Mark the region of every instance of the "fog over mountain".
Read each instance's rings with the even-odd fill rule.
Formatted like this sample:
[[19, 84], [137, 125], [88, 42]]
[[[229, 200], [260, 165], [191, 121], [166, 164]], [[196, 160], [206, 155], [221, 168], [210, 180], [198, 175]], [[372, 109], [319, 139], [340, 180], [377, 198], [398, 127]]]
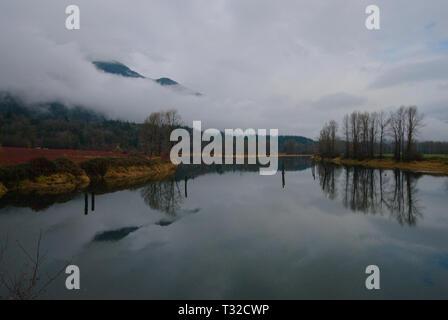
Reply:
[[[64, 0], [2, 0], [0, 14], [0, 89], [20, 96], [30, 103], [56, 101], [69, 105], [82, 105], [116, 118], [140, 122], [151, 112], [169, 108], [176, 108], [189, 126], [193, 120], [203, 120], [203, 127], [230, 128], [278, 128], [283, 135], [292, 134], [315, 138], [323, 122], [333, 119], [340, 121], [343, 114], [356, 110], [380, 110], [405, 105], [417, 105], [426, 116], [426, 125], [422, 132], [422, 139], [448, 140], [448, 22], [445, 16], [448, 9], [447, 0], [432, 0], [430, 6], [424, 1], [374, 1], [381, 10], [381, 30], [369, 31], [364, 26], [366, 6], [373, 3], [363, 0], [331, 1], [310, 1], [286, 0], [281, 4], [263, 0], [168, 0], [135, 1], [113, 0], [80, 0], [76, 2], [81, 11], [81, 29], [70, 31], [65, 28], [65, 8], [73, 2]], [[93, 62], [119, 62], [140, 76], [122, 76], [100, 71]]]

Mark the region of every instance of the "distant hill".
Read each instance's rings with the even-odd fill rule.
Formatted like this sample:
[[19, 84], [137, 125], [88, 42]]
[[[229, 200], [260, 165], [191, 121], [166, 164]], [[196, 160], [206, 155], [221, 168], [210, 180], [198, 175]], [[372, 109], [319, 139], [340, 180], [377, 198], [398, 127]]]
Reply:
[[139, 125], [135, 123], [108, 119], [103, 115], [81, 106], [69, 107], [57, 102], [51, 102], [43, 104], [25, 105], [19, 98], [6, 94], [0, 94], [0, 145], [14, 147], [36, 147], [62, 149], [101, 150], [107, 151], [128, 150], [138, 150], [138, 143]]
[[316, 142], [313, 140], [312, 139], [301, 136], [292, 136], [288, 135], [290, 136], [280, 136], [278, 137], [279, 141], [279, 144], [288, 141], [294, 141], [294, 142], [306, 145], [314, 145]]
[[53, 102], [34, 104], [32, 106], [28, 106], [19, 98], [6, 93], [0, 93], [0, 114], [5, 118], [10, 118], [19, 117], [30, 118], [40, 120], [58, 120], [75, 121], [98, 122], [102, 122], [107, 120], [104, 115], [87, 108], [80, 106], [68, 107], [58, 102]]
[[157, 79], [153, 79], [142, 75], [131, 69], [125, 65], [117, 61], [94, 61], [92, 62], [96, 67], [97, 69], [110, 74], [117, 75], [125, 77], [134, 78], [138, 78], [151, 80], [157, 83], [162, 86], [172, 88], [181, 93], [192, 94], [192, 95], [201, 96], [202, 94], [194, 91], [188, 88], [183, 86], [177, 82], [169, 78], [164, 77]]
[[[117, 120], [110, 120], [105, 116], [86, 107], [80, 106], [69, 107], [59, 102], [50, 102], [28, 106], [21, 99], [6, 93], [0, 93], [0, 145], [14, 147], [36, 147], [60, 149], [73, 149], [115, 151], [121, 150], [132, 151], [138, 151], [140, 147], [139, 142], [140, 124], [132, 122]], [[312, 153], [315, 144], [313, 140], [299, 136], [278, 136], [278, 142], [279, 152], [292, 154], [307, 153]], [[191, 128], [183, 127], [191, 131]]]

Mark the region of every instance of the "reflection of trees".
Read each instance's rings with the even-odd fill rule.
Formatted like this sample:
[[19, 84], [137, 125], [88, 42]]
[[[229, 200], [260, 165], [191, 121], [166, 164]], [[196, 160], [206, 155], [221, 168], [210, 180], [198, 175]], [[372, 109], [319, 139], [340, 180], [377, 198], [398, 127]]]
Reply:
[[[421, 176], [417, 174], [398, 170], [390, 171], [361, 167], [351, 167], [347, 166], [343, 168], [343, 179], [341, 189], [343, 189], [342, 201], [344, 206], [355, 212], [362, 212], [368, 214], [382, 214], [387, 212], [401, 224], [415, 225], [418, 219], [421, 215], [421, 210], [417, 196], [417, 181]], [[337, 173], [341, 167], [337, 167], [333, 165], [319, 164], [317, 167], [317, 175], [324, 194], [331, 199], [335, 199], [337, 192]]]
[[[317, 174], [323, 193], [332, 200], [336, 198], [337, 194], [336, 179], [334, 178], [339, 175], [340, 171], [335, 165], [329, 164], [324, 165], [317, 165]], [[313, 168], [313, 175], [315, 175], [314, 166]]]
[[390, 212], [397, 220], [401, 224], [406, 223], [410, 225], [415, 225], [419, 216], [421, 216], [420, 208], [418, 204], [418, 199], [416, 198], [417, 190], [416, 183], [420, 175], [414, 174], [407, 172], [403, 172], [399, 170], [394, 170], [393, 175], [393, 190], [389, 191], [385, 201]]
[[141, 194], [146, 204], [152, 208], [152, 209], [161, 211], [171, 216], [176, 216], [176, 214], [180, 208], [180, 204], [182, 200], [182, 195], [177, 182], [173, 180], [163, 181], [149, 184], [141, 189]]
[[381, 194], [382, 194], [380, 186], [384, 183], [377, 178], [382, 175], [382, 171], [377, 174], [374, 169], [371, 169], [359, 167], [344, 167], [345, 172], [344, 179], [345, 188], [344, 205], [354, 211], [359, 211], [365, 213], [375, 214], [381, 211], [382, 202], [381, 201]]

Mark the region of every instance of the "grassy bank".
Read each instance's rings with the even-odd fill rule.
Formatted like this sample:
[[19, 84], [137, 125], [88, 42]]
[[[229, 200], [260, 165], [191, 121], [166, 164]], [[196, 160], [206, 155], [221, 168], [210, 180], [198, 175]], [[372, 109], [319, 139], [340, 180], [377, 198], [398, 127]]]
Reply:
[[5, 186], [1, 183], [0, 184], [0, 198], [5, 194], [7, 193], [7, 190]]
[[396, 161], [390, 158], [378, 159], [372, 159], [360, 160], [340, 158], [341, 157], [333, 158], [321, 158], [317, 156], [313, 156], [313, 160], [320, 161], [329, 162], [341, 165], [349, 165], [369, 167], [381, 169], [397, 169], [419, 173], [423, 173], [437, 175], [448, 175], [448, 160], [440, 157], [424, 158], [424, 160], [406, 162], [402, 161]]
[[69, 160], [63, 158], [52, 161], [42, 158], [37, 158], [25, 163], [19, 164], [14, 166], [4, 167], [0, 168], [0, 181], [6, 188], [8, 192], [17, 193], [36, 193], [40, 195], [49, 194], [57, 194], [75, 191], [77, 189], [85, 187], [89, 184], [90, 179], [80, 167], [75, 163]]
[[109, 187], [114, 188], [130, 186], [148, 181], [158, 181], [174, 175], [176, 168], [176, 166], [170, 162], [164, 161], [156, 161], [149, 165], [134, 165], [127, 167], [123, 166], [110, 168], [105, 174], [104, 179], [105, 184]]
[[23, 163], [18, 165], [0, 168], [0, 196], [9, 193], [27, 194], [52, 195], [64, 194], [82, 190], [89, 186], [92, 181], [105, 183], [111, 186], [124, 185], [130, 185], [144, 181], [151, 180], [159, 180], [174, 174], [175, 166], [169, 162], [159, 160], [161, 159], [152, 160], [139, 156], [132, 156], [124, 158], [95, 158], [78, 164], [70, 160], [62, 158], [52, 161], [42, 158], [34, 159], [27, 163]]

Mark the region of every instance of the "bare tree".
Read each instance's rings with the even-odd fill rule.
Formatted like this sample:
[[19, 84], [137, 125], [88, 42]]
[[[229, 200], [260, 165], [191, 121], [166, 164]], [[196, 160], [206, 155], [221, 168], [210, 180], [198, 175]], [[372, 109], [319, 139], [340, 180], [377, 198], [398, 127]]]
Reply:
[[375, 154], [375, 146], [378, 133], [378, 113], [374, 112], [375, 113], [370, 114], [369, 121], [369, 156], [370, 158], [374, 158]]
[[416, 145], [416, 137], [419, 133], [419, 131], [423, 126], [423, 115], [418, 113], [418, 110], [416, 106], [413, 106], [406, 108], [405, 113], [406, 124], [405, 126], [406, 132], [406, 136], [407, 142], [406, 140], [405, 159], [407, 160], [411, 160], [415, 158], [417, 154]]
[[[26, 259], [25, 264], [13, 275], [9, 274], [7, 271], [1, 270], [0, 275], [0, 292], [4, 287], [8, 295], [4, 297], [0, 296], [2, 298], [20, 300], [28, 300], [37, 298], [47, 289], [49, 285], [61, 275], [69, 264], [68, 262], [57, 272], [51, 276], [47, 276], [47, 279], [42, 283], [42, 279], [40, 271], [41, 266], [46, 256], [41, 254], [41, 248], [42, 232], [40, 232], [37, 244], [36, 253], [33, 255], [22, 246], [20, 242], [16, 242]], [[0, 246], [0, 265], [4, 260], [8, 245], [8, 238]]]
[[180, 116], [176, 110], [170, 110], [163, 112], [154, 112], [145, 120], [141, 127], [140, 136], [140, 144], [144, 152], [152, 156], [155, 154], [161, 155], [165, 150], [165, 152], [171, 147], [171, 143], [169, 137], [172, 130], [181, 124], [181, 120]]
[[390, 122], [390, 118], [387, 117], [384, 111], [381, 111], [378, 115], [379, 138], [379, 155], [381, 160], [383, 158], [384, 142], [386, 132]]
[[346, 114], [343, 119], [343, 132], [345, 139], [345, 152], [344, 157], [346, 158], [350, 158], [350, 129], [351, 131], [350, 124], [350, 116], [347, 114]]
[[394, 112], [391, 112], [390, 117], [390, 121], [389, 123], [391, 136], [393, 137], [394, 141], [394, 156], [395, 160], [402, 160], [404, 139], [405, 125], [405, 107], [401, 106], [399, 109]]
[[336, 154], [336, 147], [335, 149], [336, 141], [336, 136], [338, 128], [338, 125], [336, 121], [332, 120], [331, 120], [329, 124], [330, 134], [330, 152], [332, 156], [335, 156]]
[[336, 150], [337, 129], [338, 127], [337, 122], [333, 120], [328, 123], [327, 122], [321, 130], [318, 142], [318, 150], [320, 155], [324, 157], [333, 157], [337, 155]]
[[[351, 157], [360, 160], [367, 158], [374, 158], [379, 146], [380, 158], [383, 158], [385, 149], [391, 150], [392, 145], [395, 160], [410, 160], [418, 157], [417, 142], [416, 138], [423, 124], [423, 115], [419, 114], [416, 106], [408, 107], [401, 106], [398, 110], [392, 111], [388, 117], [384, 111], [372, 113], [355, 111], [344, 116], [342, 128], [345, 141], [337, 140], [336, 134], [338, 127], [337, 123], [334, 121], [327, 122], [321, 131], [319, 139], [319, 150], [320, 154], [332, 157], [336, 156], [339, 152], [344, 152], [345, 157]], [[427, 142], [418, 146], [427, 149], [437, 147], [438, 150], [448, 149], [447, 144], [432, 142]], [[387, 134], [391, 136], [393, 140], [391, 144], [386, 144], [386, 138]]]
[[353, 149], [353, 157], [359, 158], [360, 148], [359, 143], [360, 145], [360, 116], [359, 112], [353, 112], [350, 117], [351, 127], [352, 144], [353, 146], [352, 151]]
[[362, 152], [361, 157], [364, 158], [368, 156], [369, 144], [369, 130], [370, 114], [367, 112], [363, 112], [365, 113], [360, 114], [361, 134], [361, 146]]
[[167, 151], [172, 148], [173, 142], [170, 141], [170, 137], [171, 131], [177, 127], [181, 124], [181, 118], [177, 111], [177, 110], [172, 109], [165, 112], [163, 112], [161, 117], [162, 123], [162, 133], [163, 141], [162, 143], [166, 150], [163, 150], [169, 152]]
[[145, 120], [141, 127], [140, 138], [140, 143], [142, 147], [144, 152], [152, 156], [159, 148], [160, 133], [161, 121], [161, 115], [159, 112], [155, 112], [145, 119]]

